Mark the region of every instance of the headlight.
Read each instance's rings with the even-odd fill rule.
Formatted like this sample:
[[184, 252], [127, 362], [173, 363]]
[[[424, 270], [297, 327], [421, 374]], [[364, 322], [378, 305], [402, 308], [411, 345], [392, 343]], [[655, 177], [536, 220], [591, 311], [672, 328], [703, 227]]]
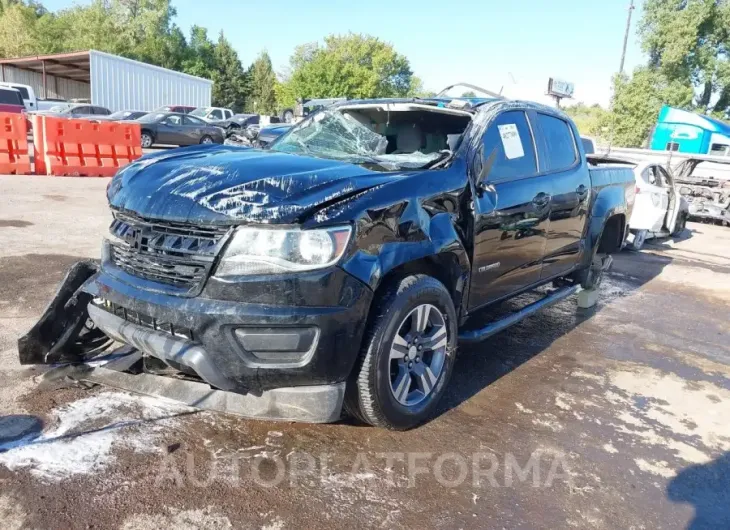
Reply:
[[237, 229], [228, 245], [214, 275], [219, 278], [235, 276], [261, 274], [273, 274], [311, 270], [327, 267], [337, 262], [343, 254], [347, 246], [352, 230], [350, 226], [308, 230], [268, 227], [251, 227], [245, 226]]

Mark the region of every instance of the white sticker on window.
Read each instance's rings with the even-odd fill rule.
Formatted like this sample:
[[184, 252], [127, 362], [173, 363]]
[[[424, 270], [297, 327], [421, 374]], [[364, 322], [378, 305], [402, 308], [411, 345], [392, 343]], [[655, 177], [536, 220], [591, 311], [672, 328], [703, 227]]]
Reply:
[[512, 159], [519, 158], [524, 156], [524, 152], [520, 136], [516, 124], [506, 124], [497, 126], [500, 134], [505, 154], [508, 159]]

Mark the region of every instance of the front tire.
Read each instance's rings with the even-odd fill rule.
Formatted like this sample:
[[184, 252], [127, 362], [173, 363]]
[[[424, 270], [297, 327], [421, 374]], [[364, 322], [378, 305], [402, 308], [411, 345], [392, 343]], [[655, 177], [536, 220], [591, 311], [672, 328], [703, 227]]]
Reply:
[[200, 143], [201, 144], [205, 144], [207, 145], [215, 143], [212, 137], [208, 135], [205, 135], [201, 138]]
[[153, 144], [153, 140], [152, 136], [148, 133], [144, 131], [141, 135], [141, 147], [144, 148], [150, 148]]
[[424, 422], [432, 414], [443, 395], [454, 365], [457, 341], [457, 323], [455, 309], [449, 293], [442, 283], [427, 275], [416, 275], [403, 278], [389, 285], [373, 305], [360, 356], [346, 390], [345, 407], [356, 418], [371, 425], [396, 430], [406, 430]]

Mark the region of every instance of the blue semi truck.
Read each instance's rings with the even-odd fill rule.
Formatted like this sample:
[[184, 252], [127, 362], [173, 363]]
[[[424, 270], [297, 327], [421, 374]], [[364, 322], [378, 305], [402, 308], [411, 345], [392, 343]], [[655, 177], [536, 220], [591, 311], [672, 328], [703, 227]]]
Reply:
[[730, 125], [715, 118], [664, 105], [660, 111], [657, 124], [654, 129], [650, 144], [650, 149], [662, 151], [675, 151], [684, 153], [705, 154], [720, 156], [730, 156]]

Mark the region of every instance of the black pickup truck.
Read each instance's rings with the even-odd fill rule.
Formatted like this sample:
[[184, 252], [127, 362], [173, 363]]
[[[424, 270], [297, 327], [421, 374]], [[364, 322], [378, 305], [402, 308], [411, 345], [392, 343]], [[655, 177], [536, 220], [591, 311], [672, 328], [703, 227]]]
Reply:
[[[492, 99], [451, 100], [434, 98], [347, 101], [312, 114], [264, 150], [231, 146], [199, 146], [146, 156], [119, 171], [106, 190], [114, 219], [103, 243], [101, 266], [81, 262], [71, 272], [39, 323], [19, 341], [21, 363], [83, 362], [108, 346], [110, 338], [126, 344], [134, 365], [117, 353], [109, 363], [126, 378], [114, 380], [111, 369], [83, 365], [81, 377], [189, 402], [254, 417], [323, 422], [339, 419], [342, 407], [368, 424], [395, 429], [411, 428], [427, 418], [444, 392], [454, 366], [458, 340], [479, 341], [546, 305], [583, 289], [595, 289], [614, 252], [620, 251], [633, 203], [634, 176], [630, 168], [589, 163], [574, 123], [558, 110], [527, 102]], [[515, 295], [548, 285], [545, 298], [484, 327], [474, 328], [472, 316]]]

